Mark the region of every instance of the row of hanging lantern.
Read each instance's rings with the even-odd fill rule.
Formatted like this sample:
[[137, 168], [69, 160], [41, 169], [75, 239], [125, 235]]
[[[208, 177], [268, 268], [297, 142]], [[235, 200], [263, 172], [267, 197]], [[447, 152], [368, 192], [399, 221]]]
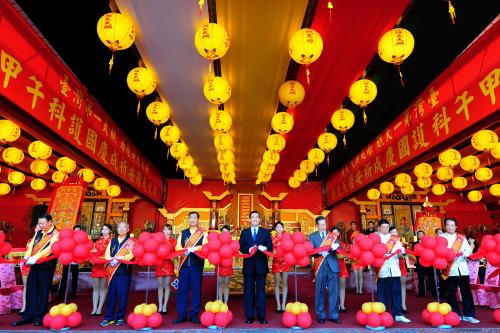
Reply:
[[[480, 167], [481, 163], [478, 157], [474, 155], [469, 155], [462, 158], [459, 151], [452, 149], [448, 149], [438, 154], [438, 160], [441, 166], [437, 168], [435, 175], [437, 179], [443, 182], [447, 182], [451, 181], [451, 186], [460, 191], [466, 188], [468, 184], [467, 178], [462, 176], [455, 176], [453, 168], [459, 165], [461, 169], [467, 173], [473, 173], [473, 177], [479, 181], [486, 182], [492, 179], [493, 173], [491, 169], [487, 167]], [[500, 143], [498, 143], [498, 137], [494, 131], [488, 130], [482, 130], [475, 133], [471, 139], [471, 144], [477, 151], [489, 153], [496, 159], [500, 159]], [[440, 196], [446, 193], [446, 185], [439, 183], [432, 185], [431, 177], [434, 171], [431, 165], [427, 163], [421, 163], [414, 167], [414, 173], [417, 178], [416, 183], [418, 187], [427, 191], [430, 187], [433, 194]], [[408, 195], [413, 193], [414, 189], [410, 175], [406, 173], [398, 173], [395, 178], [394, 183], [399, 186], [402, 193]], [[390, 182], [383, 182], [378, 189], [372, 188], [367, 191], [367, 197], [371, 200], [377, 200], [380, 196], [380, 194], [389, 195], [394, 192], [394, 185]], [[467, 193], [467, 198], [473, 202], [479, 202], [482, 198], [482, 191], [472, 190]], [[493, 184], [489, 186], [489, 193], [496, 197], [500, 197], [500, 184]]]

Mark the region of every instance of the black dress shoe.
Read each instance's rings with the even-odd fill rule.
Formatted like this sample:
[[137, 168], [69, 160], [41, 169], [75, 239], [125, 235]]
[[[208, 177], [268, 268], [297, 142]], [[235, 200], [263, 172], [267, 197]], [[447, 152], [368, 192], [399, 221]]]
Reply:
[[320, 324], [324, 324], [326, 320], [324, 319], [318, 319], [318, 323]]
[[403, 309], [402, 311], [405, 315], [406, 313], [407, 315], [408, 311], [407, 309]]
[[341, 313], [345, 313], [348, 311], [345, 309], [339, 309], [339, 312]]
[[40, 320], [35, 320], [33, 324], [33, 326], [41, 326], [42, 325], [42, 321]]
[[246, 324], [250, 324], [254, 322], [254, 319], [247, 319], [246, 322]]
[[262, 324], [268, 324], [268, 321], [266, 319], [262, 318], [258, 319], [259, 323]]
[[32, 322], [31, 320], [21, 319], [22, 320], [15, 321], [10, 324], [13, 326], [19, 326], [27, 324]]
[[341, 320], [339, 319], [329, 319], [329, 321], [337, 324], [341, 324]]
[[201, 323], [199, 319], [197, 318], [190, 318], [190, 321], [195, 324], [199, 324]]
[[174, 320], [173, 319], [172, 324], [179, 324], [185, 322], [187, 322], [187, 318], [178, 318]]

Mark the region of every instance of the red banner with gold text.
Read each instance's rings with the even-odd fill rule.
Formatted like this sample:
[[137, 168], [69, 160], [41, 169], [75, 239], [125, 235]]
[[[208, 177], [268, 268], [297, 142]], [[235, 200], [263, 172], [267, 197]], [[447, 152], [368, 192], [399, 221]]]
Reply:
[[86, 189], [86, 183], [82, 182], [72, 184], [67, 181], [63, 182], [65, 183], [57, 184], [52, 194], [52, 197], [48, 209], [49, 214], [51, 214], [54, 224], [58, 230], [68, 228], [72, 229], [78, 220], [80, 210], [85, 197]]
[[497, 97], [499, 83], [500, 65], [500, 23], [497, 22], [456, 59], [413, 103], [374, 140], [338, 171], [331, 175], [327, 182], [327, 205], [331, 206], [341, 201], [363, 187], [415, 158], [474, 124], [498, 111], [498, 102]]

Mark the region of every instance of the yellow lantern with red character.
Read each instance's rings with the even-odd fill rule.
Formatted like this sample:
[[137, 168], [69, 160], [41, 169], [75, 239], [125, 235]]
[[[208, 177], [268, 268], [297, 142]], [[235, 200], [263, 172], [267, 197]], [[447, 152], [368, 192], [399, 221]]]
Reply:
[[301, 104], [305, 97], [305, 90], [302, 84], [298, 81], [290, 80], [283, 83], [279, 88], [279, 99], [281, 103], [291, 109]]
[[308, 155], [308, 159], [316, 165], [316, 166], [323, 162], [325, 158], [325, 154], [322, 149], [316, 148], [312, 148], [314, 149], [309, 150]]
[[471, 137], [471, 143], [474, 148], [479, 151], [483, 151], [488, 150], [494, 147], [498, 142], [498, 138], [497, 134], [493, 131], [489, 130], [481, 130], [477, 132]]
[[377, 94], [377, 88], [374, 82], [370, 80], [366, 79], [362, 79], [357, 81], [352, 84], [349, 90], [349, 97], [352, 102], [357, 105], [360, 106], [363, 111], [363, 118], [366, 126], [367, 121], [367, 117], [365, 112], [367, 105], [371, 103], [376, 98]]
[[295, 178], [294, 177], [290, 177], [288, 181], [288, 185], [293, 189], [295, 189], [299, 187], [300, 187], [301, 184], [302, 183]]
[[178, 160], [182, 157], [187, 155], [188, 153], [188, 149], [187, 145], [183, 142], [176, 142], [178, 143], [174, 143], [170, 148], [170, 153], [174, 158]]
[[278, 133], [283, 134], [287, 133], [291, 131], [294, 125], [294, 121], [292, 115], [287, 112], [277, 112], [273, 117], [271, 121], [271, 125], [274, 131]]
[[449, 149], [439, 154], [438, 159], [440, 164], [445, 167], [453, 167], [459, 164], [461, 159], [461, 155], [460, 152], [454, 149]]
[[29, 155], [35, 159], [47, 159], [51, 156], [52, 152], [52, 148], [43, 142], [36, 140], [38, 141], [33, 141], [28, 147], [28, 151]]
[[461, 190], [467, 187], [467, 179], [464, 177], [460, 177], [454, 177], [452, 180], [452, 186], [456, 189]]
[[111, 197], [118, 197], [121, 193], [121, 188], [117, 185], [109, 185], [106, 190], [107, 194]]
[[285, 148], [286, 142], [285, 138], [282, 135], [278, 134], [272, 134], [267, 138], [266, 143], [267, 148], [272, 151], [279, 152], [280, 152]]
[[35, 160], [31, 162], [30, 166], [30, 170], [37, 176], [46, 174], [49, 170], [49, 166], [47, 162], [44, 160]]
[[480, 165], [480, 161], [479, 158], [473, 155], [470, 155], [463, 157], [460, 162], [460, 166], [464, 171], [468, 172], [472, 172], [478, 169]]
[[275, 165], [279, 163], [280, 157], [279, 153], [270, 150], [266, 150], [263, 155], [263, 161], [264, 161], [269, 164]]
[[230, 134], [226, 133], [216, 133], [216, 134], [214, 138], [214, 145], [217, 150], [224, 150], [231, 149], [233, 146], [233, 140]]
[[379, 199], [381, 194], [379, 190], [377, 189], [372, 188], [367, 191], [367, 195], [368, 199], [372, 200], [374, 201]]
[[9, 184], [5, 183], [0, 183], [0, 196], [3, 196], [8, 194], [9, 193], [10, 193], [11, 188]]
[[484, 182], [488, 181], [493, 177], [493, 173], [491, 169], [486, 167], [480, 167], [482, 168], [478, 168], [475, 172], [475, 177], [480, 181]]
[[94, 180], [94, 189], [98, 191], [106, 191], [110, 185], [110, 183], [108, 179], [102, 177]]
[[177, 143], [180, 139], [180, 131], [178, 127], [174, 125], [168, 125], [163, 127], [160, 131], [160, 138], [167, 146], [171, 146], [172, 144]]
[[467, 195], [468, 199], [472, 202], [479, 202], [482, 198], [482, 194], [481, 192], [476, 190], [471, 190]]
[[154, 139], [158, 138], [157, 137], [157, 133], [158, 127], [167, 122], [170, 118], [171, 112], [170, 107], [167, 103], [163, 102], [151, 102], [146, 109], [146, 113], [148, 120], [156, 126]]
[[220, 164], [223, 164], [234, 163], [234, 153], [230, 150], [226, 150], [224, 151], [219, 151], [217, 155], [217, 159]]
[[186, 177], [191, 178], [199, 174], [199, 170], [197, 166], [193, 165], [190, 169], [185, 170], [185, 172], [184, 172]]
[[397, 68], [402, 85], [404, 86], [403, 78], [400, 67], [404, 60], [410, 56], [414, 48], [415, 42], [413, 35], [407, 29], [401, 28], [395, 28], [385, 33], [380, 40], [378, 44], [378, 54], [383, 61], [394, 64]]
[[189, 179], [191, 184], [195, 186], [197, 186], [201, 184], [203, 179], [201, 175], [199, 174], [198, 174], [194, 176]]
[[17, 148], [13, 147], [9, 147], [5, 149], [4, 149], [2, 153], [2, 157], [8, 164], [9, 165], [13, 165], [21, 163], [24, 159], [24, 155], [23, 151]]
[[489, 193], [494, 196], [496, 197], [500, 197], [500, 184], [496, 183], [496, 184], [491, 185], [489, 189]]
[[232, 118], [230, 114], [226, 111], [224, 110], [216, 110], [210, 115], [209, 122], [211, 128], [215, 131], [220, 133], [227, 132], [229, 131], [232, 125]]
[[262, 163], [259, 169], [263, 174], [273, 174], [275, 170], [275, 166], [270, 164], [264, 163]]
[[313, 172], [315, 168], [315, 164], [311, 161], [307, 159], [302, 161], [301, 160], [300, 166], [300, 170], [304, 171], [307, 174], [309, 174]]
[[187, 170], [191, 168], [194, 164], [194, 160], [193, 159], [190, 155], [188, 155], [181, 157], [178, 161], [178, 166], [183, 170]]
[[421, 163], [414, 167], [414, 173], [417, 178], [428, 178], [432, 175], [433, 169], [431, 165], [427, 163]]
[[67, 174], [64, 172], [60, 171], [56, 171], [54, 172], [53, 172], [51, 177], [54, 183], [61, 183], [67, 178]]
[[404, 173], [400, 173], [396, 175], [395, 180], [395, 184], [400, 187], [405, 186], [403, 185], [408, 184], [412, 182], [411, 178], [408, 174]]
[[8, 182], [14, 186], [17, 186], [25, 182], [25, 175], [22, 173], [18, 171], [10, 171], [7, 176]]
[[379, 189], [380, 193], [385, 195], [389, 195], [393, 193], [394, 191], [394, 185], [390, 182], [384, 182], [380, 184]]
[[493, 146], [490, 150], [491, 155], [496, 159], [500, 159], [500, 143], [498, 143], [494, 145]]
[[57, 170], [67, 173], [72, 173], [76, 168], [76, 162], [73, 160], [67, 157], [60, 157], [56, 162], [56, 166]]
[[429, 178], [418, 178], [417, 181], [417, 186], [423, 189], [426, 189], [432, 186], [432, 180]]
[[412, 184], [405, 184], [399, 188], [402, 194], [409, 195], [413, 194], [414, 190], [414, 188]]
[[327, 132], [325, 132], [319, 136], [317, 141], [319, 148], [323, 150], [327, 156], [327, 163], [329, 166], [329, 152], [336, 148], [338, 142], [337, 138], [334, 134]]
[[299, 181], [300, 182], [304, 182], [307, 178], [307, 173], [302, 170], [298, 169], [294, 171], [293, 177]]
[[333, 114], [331, 118], [331, 123], [335, 129], [339, 130], [343, 135], [343, 140], [344, 146], [346, 146], [346, 142], [345, 133], [353, 126], [355, 122], [355, 118], [354, 114], [350, 110], [343, 108], [336, 110]]
[[226, 103], [229, 99], [231, 95], [231, 87], [229, 83], [225, 78], [218, 76], [212, 76], [210, 75], [204, 85], [204, 96], [209, 102], [213, 104], [218, 105]]
[[214, 23], [205, 23], [198, 28], [195, 34], [194, 40], [195, 46], [199, 54], [206, 59], [212, 61], [220, 58], [224, 56], [227, 52], [229, 48], [230, 42], [228, 35], [226, 31], [220, 24]]
[[432, 193], [438, 196], [439, 196], [443, 195], [446, 191], [446, 187], [444, 185], [440, 184], [434, 184], [432, 187]]
[[138, 100], [137, 111], [137, 115], [139, 115], [140, 109], [140, 102], [143, 97], [150, 94], [155, 91], [157, 85], [157, 81], [155, 75], [153, 71], [147, 68], [142, 67], [138, 67], [133, 69], [128, 73], [127, 78], [127, 84], [130, 90], [135, 93]]
[[88, 168], [82, 168], [84, 169], [80, 169], [77, 174], [81, 179], [87, 183], [91, 183], [95, 178], [95, 174], [94, 171]]
[[0, 119], [0, 145], [4, 145], [8, 142], [13, 142], [17, 140], [20, 136], [21, 134], [21, 130], [18, 125], [11, 121], [7, 119]]
[[453, 170], [449, 167], [446, 167], [442, 166], [444, 167], [439, 167], [436, 172], [436, 176], [439, 180], [444, 181], [448, 181], [452, 179], [454, 175], [454, 174]]
[[323, 49], [323, 43], [321, 35], [313, 29], [309, 28], [304, 28], [295, 32], [290, 40], [289, 45], [289, 53], [291, 58], [298, 63], [306, 66], [306, 72], [307, 82], [310, 83], [310, 73], [309, 66], [320, 57]]
[[30, 184], [31, 188], [35, 190], [35, 191], [39, 191], [43, 190], [46, 186], [46, 183], [44, 179], [38, 178], [34, 178], [31, 182]]

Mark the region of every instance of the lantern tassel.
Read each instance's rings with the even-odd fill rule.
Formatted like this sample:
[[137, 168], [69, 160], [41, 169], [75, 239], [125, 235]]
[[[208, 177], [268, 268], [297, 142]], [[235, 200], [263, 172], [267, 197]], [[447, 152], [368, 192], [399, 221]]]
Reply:
[[327, 165], [329, 168], [329, 151], [327, 154]]
[[204, 3], [204, 0], [200, 0], [198, 1], [200, 12], [199, 10], [199, 15], [201, 16]]
[[400, 78], [400, 81], [403, 87], [404, 87], [404, 84], [403, 75], [400, 68], [400, 65], [396, 65]]
[[344, 132], [343, 139], [344, 146], [346, 149], [346, 139], [345, 134]]
[[363, 116], [364, 124], [366, 127], [367, 123], [367, 116], [365, 110], [365, 108], [363, 108]]
[[112, 56], [109, 62], [109, 70], [108, 74], [110, 74], [113, 66], [114, 62], [115, 51], [112, 51]]
[[157, 137], [157, 133], [158, 127], [155, 127], [155, 133], [154, 138], [156, 141]]
[[316, 165], [315, 172], [316, 178], [318, 175], [318, 169]]
[[328, 0], [327, 7], [329, 10], [329, 22], [331, 22], [332, 11], [333, 7], [333, 4], [330, 0], [329, 2]]
[[167, 149], [167, 160], [168, 160], [170, 153], [169, 154], [169, 149]]
[[306, 66], [306, 74], [307, 84], [310, 85], [310, 71], [308, 66]]
[[450, 0], [448, 2], [448, 11], [450, 15], [450, 18], [452, 22], [452, 25], [456, 24], [455, 23], [456, 14], [455, 9]]
[[139, 97], [137, 107], [137, 118], [139, 116], [140, 110], [140, 104], [141, 100]]

